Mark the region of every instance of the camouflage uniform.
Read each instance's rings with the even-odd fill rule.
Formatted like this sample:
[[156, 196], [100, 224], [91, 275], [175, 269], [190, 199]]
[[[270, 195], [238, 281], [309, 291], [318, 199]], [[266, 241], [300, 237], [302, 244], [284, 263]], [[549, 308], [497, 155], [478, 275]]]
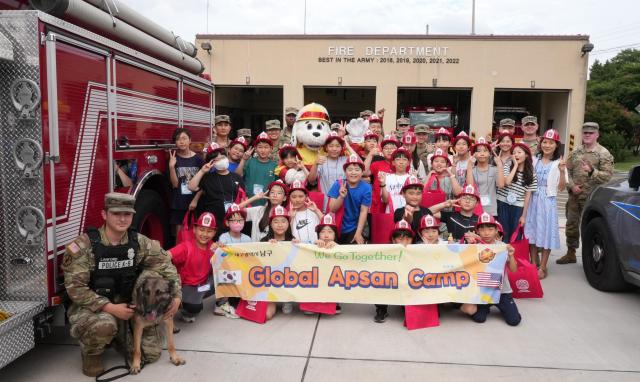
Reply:
[[[130, 333], [122, 333], [123, 323], [112, 315], [101, 310], [109, 302], [107, 298], [97, 294], [89, 286], [91, 273], [95, 267], [95, 260], [92, 250], [91, 242], [87, 234], [82, 234], [67, 246], [62, 267], [65, 279], [65, 286], [72, 303], [68, 311], [71, 335], [79, 341], [82, 353], [86, 355], [99, 355], [103, 353], [105, 346], [116, 340], [116, 348], [120, 351], [130, 353], [132, 341]], [[161, 248], [159, 243], [142, 235], [138, 234], [139, 252], [135, 258], [137, 262], [136, 266], [140, 265], [144, 269], [138, 281], [153, 271], [172, 281], [179, 286], [180, 282], [176, 269], [172, 264], [170, 256]], [[144, 329], [142, 341], [142, 348], [145, 362], [152, 362], [158, 359], [162, 348], [163, 340], [157, 326], [151, 326]], [[105, 245], [110, 245], [103, 226], [99, 230], [101, 242]], [[126, 233], [119, 244], [128, 244], [128, 237]], [[181, 298], [181, 291], [178, 287], [173, 297]], [[121, 296], [115, 296], [114, 303], [122, 302]]]
[[273, 149], [271, 155], [271, 159], [278, 162], [280, 158], [279, 159], [278, 151], [284, 144], [289, 142], [291, 140], [286, 138], [282, 131], [280, 121], [278, 120], [269, 120], [265, 122], [265, 130], [271, 130], [276, 129], [280, 130], [280, 135], [277, 141], [273, 142]]
[[[429, 151], [430, 148], [428, 143], [421, 144], [419, 142], [416, 147], [417, 152], [420, 159], [423, 163], [425, 169], [429, 169], [429, 165], [428, 158], [429, 154], [434, 150]], [[423, 124], [419, 124], [414, 127], [414, 133], [429, 133], [429, 127]]]
[[[568, 249], [574, 252], [579, 247], [580, 239], [579, 229], [581, 214], [586, 200], [596, 186], [606, 183], [611, 179], [613, 172], [614, 159], [607, 149], [597, 143], [592, 150], [588, 150], [582, 145], [570, 154], [566, 162], [569, 178], [569, 182], [566, 187], [569, 192], [569, 198], [566, 205], [566, 241]], [[581, 166], [582, 159], [591, 164], [594, 171], [590, 174], [584, 171]], [[571, 189], [574, 185], [578, 185], [582, 188], [582, 192], [577, 195], [572, 194]]]

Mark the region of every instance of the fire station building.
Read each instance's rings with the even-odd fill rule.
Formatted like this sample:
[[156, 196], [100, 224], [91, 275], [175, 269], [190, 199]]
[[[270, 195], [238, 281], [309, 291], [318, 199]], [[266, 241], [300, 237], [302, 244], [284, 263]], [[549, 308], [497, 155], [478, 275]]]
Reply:
[[275, 118], [282, 120], [285, 106], [300, 107], [310, 102], [317, 102], [326, 106], [334, 122], [351, 119], [364, 109], [377, 110], [385, 108], [384, 130], [394, 130], [396, 117], [407, 116], [411, 107], [420, 110], [442, 108], [452, 110], [456, 131], [465, 130], [476, 136], [489, 134], [496, 119], [511, 115], [516, 119], [528, 113], [537, 116], [541, 129], [558, 128], [564, 143], [578, 131], [583, 122], [589, 52], [591, 46], [586, 35], [562, 36], [427, 35], [198, 35], [195, 42], [199, 49], [198, 57], [204, 64], [214, 83], [216, 113], [226, 113], [231, 116], [235, 128], [252, 128], [255, 132], [261, 130], [265, 120]]

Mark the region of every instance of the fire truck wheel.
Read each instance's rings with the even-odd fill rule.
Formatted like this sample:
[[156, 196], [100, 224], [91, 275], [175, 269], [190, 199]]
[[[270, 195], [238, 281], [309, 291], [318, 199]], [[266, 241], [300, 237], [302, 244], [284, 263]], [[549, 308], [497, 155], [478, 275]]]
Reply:
[[162, 198], [156, 191], [145, 189], [140, 192], [136, 199], [136, 203], [135, 207], [136, 211], [132, 225], [140, 233], [148, 237], [159, 241], [163, 247], [167, 240], [169, 232], [168, 225], [168, 216], [165, 204]]

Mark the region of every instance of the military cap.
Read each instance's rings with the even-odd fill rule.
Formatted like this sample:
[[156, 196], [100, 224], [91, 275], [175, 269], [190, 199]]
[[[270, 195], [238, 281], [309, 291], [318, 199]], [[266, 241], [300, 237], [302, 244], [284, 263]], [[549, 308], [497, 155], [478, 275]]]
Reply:
[[582, 126], [582, 131], [585, 132], [599, 132], [599, 124], [595, 122], [585, 122]]
[[374, 112], [370, 110], [365, 110], [360, 112], [360, 116], [361, 118], [366, 116], [370, 116], [374, 114]]
[[271, 120], [269, 120], [265, 122], [265, 130], [271, 130], [276, 129], [280, 130], [281, 128], [281, 124], [279, 120], [275, 119]]
[[135, 213], [135, 197], [131, 195], [123, 193], [112, 192], [105, 195], [105, 210], [113, 212], [126, 212]]
[[286, 107], [285, 111], [285, 115], [287, 115], [292, 114], [297, 115], [297, 114], [299, 110], [297, 108], [293, 107]]
[[521, 121], [523, 126], [524, 125], [528, 123], [533, 123], [537, 124], [537, 117], [535, 116], [527, 116], [523, 117]]
[[407, 118], [402, 117], [397, 119], [397, 124], [400, 125], [408, 125], [410, 124], [410, 120]]
[[341, 125], [338, 123], [333, 123], [332, 125], [331, 123], [330, 130], [336, 130], [340, 129]]
[[500, 120], [499, 125], [502, 126], [510, 126], [515, 127], [515, 122], [513, 119], [509, 118], [505, 118], [505, 119]]
[[238, 136], [251, 137], [252, 135], [251, 129], [242, 128], [244, 129], [239, 129], [237, 130], [237, 134]]
[[429, 131], [429, 126], [425, 124], [417, 124], [414, 128], [414, 133], [428, 133]]
[[216, 115], [214, 119], [214, 125], [219, 123], [222, 122], [226, 122], [230, 124], [231, 122], [230, 117], [227, 115]]

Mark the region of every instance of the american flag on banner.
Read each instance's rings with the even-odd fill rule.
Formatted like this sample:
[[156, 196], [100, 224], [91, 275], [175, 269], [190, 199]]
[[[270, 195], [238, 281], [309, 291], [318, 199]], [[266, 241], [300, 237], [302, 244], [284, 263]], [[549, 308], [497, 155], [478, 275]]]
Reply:
[[480, 287], [500, 288], [502, 283], [502, 274], [498, 273], [478, 272], [477, 275], [477, 286]]

